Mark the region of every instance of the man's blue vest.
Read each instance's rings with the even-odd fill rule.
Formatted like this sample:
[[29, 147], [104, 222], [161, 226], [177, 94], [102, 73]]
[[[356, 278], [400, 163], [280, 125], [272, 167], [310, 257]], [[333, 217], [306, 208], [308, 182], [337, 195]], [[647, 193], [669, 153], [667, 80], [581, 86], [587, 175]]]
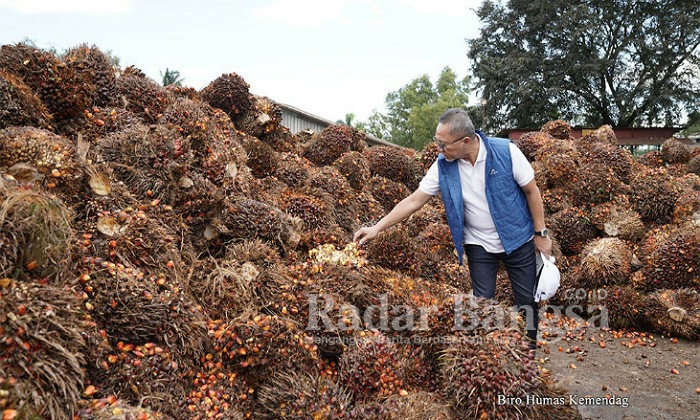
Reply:
[[[489, 138], [477, 130], [483, 140], [487, 153], [485, 164], [485, 192], [491, 216], [506, 254], [509, 254], [524, 244], [533, 236], [534, 226], [528, 204], [524, 193], [513, 177], [511, 156], [509, 146], [509, 140], [498, 138]], [[438, 157], [439, 184], [451, 235], [459, 257], [459, 263], [462, 265], [464, 225], [464, 206], [457, 158], [449, 163], [441, 153]]]

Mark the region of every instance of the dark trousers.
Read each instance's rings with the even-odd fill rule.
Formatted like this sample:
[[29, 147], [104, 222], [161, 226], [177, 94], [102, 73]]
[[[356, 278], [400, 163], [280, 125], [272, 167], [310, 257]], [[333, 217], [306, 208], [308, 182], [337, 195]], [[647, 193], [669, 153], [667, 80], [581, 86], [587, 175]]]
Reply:
[[538, 303], [534, 301], [534, 291], [536, 283], [536, 264], [534, 246], [534, 241], [530, 240], [508, 255], [504, 252], [500, 253], [489, 253], [480, 245], [465, 244], [465, 249], [468, 261], [474, 296], [478, 297], [493, 298], [495, 294], [497, 271], [499, 267], [499, 262], [503, 262], [508, 274], [514, 294], [516, 305], [523, 315], [526, 322], [527, 334], [530, 340], [530, 348], [535, 349], [538, 324]]

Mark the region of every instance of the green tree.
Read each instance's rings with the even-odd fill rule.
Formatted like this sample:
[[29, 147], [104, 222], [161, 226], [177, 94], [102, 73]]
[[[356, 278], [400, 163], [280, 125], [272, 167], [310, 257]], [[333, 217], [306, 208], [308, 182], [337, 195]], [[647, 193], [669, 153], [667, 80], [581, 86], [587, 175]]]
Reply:
[[366, 122], [360, 123], [357, 127], [375, 136], [403, 146], [421, 149], [427, 142], [431, 141], [439, 115], [446, 109], [452, 107], [463, 107], [468, 103], [469, 81], [468, 77], [458, 80], [457, 75], [447, 66], [441, 73], [434, 86], [427, 75], [420, 76], [398, 90], [389, 93], [385, 100], [387, 111], [385, 115], [375, 110]]
[[482, 24], [479, 37], [469, 41], [469, 56], [473, 61], [473, 74], [477, 79], [491, 127], [538, 127], [549, 119], [562, 118], [577, 124], [593, 126], [604, 124], [623, 127], [666, 124], [678, 124], [683, 114], [698, 109], [700, 93], [700, 7], [692, 0], [653, 1], [649, 0], [511, 0], [504, 4], [485, 0], [477, 11]]
[[166, 67], [165, 73], [160, 72], [162, 79], [162, 86], [166, 86], [170, 85], [181, 86], [184, 79], [180, 77], [180, 72], [176, 70], [170, 70]]

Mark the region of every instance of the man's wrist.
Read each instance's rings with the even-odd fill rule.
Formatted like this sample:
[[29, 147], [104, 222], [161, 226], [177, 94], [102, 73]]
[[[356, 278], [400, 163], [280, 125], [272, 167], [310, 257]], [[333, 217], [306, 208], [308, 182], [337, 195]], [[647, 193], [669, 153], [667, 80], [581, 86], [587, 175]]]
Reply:
[[539, 230], [535, 230], [534, 233], [535, 236], [543, 237], [547, 237], [549, 233], [547, 228], [546, 228]]

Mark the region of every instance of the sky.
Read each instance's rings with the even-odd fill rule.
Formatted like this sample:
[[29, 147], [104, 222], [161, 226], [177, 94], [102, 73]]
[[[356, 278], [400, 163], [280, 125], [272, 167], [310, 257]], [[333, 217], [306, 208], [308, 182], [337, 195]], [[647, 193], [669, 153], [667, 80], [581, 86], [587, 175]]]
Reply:
[[365, 120], [375, 108], [383, 112], [386, 95], [426, 73], [434, 83], [442, 69], [448, 65], [461, 78], [470, 73], [466, 39], [478, 37], [479, 21], [475, 12], [481, 0], [253, 0], [246, 1], [115, 0], [0, 0], [0, 44], [10, 44], [30, 39], [40, 48], [54, 48], [59, 52], [82, 43], [92, 44], [119, 57], [122, 68], [133, 64], [159, 83], [166, 68], [179, 71], [186, 85], [201, 89], [222, 74], [236, 72], [248, 82], [252, 93], [269, 97], [331, 120], [344, 119], [346, 114], [354, 112], [357, 120]]

